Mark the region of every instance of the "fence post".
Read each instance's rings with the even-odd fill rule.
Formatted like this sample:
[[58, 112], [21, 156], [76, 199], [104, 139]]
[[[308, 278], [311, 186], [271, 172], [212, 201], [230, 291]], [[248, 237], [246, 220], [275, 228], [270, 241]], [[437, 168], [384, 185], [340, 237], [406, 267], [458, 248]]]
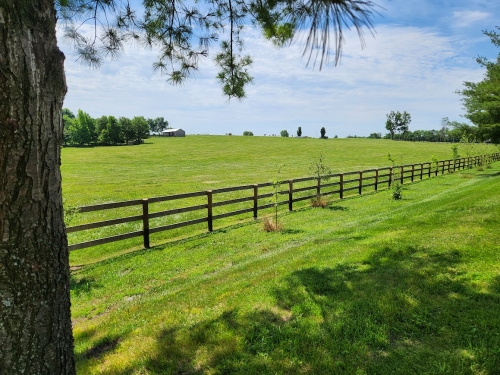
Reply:
[[404, 184], [404, 166], [401, 166], [400, 169], [400, 184]]
[[414, 178], [415, 166], [416, 165], [412, 164], [412, 169], [411, 180], [412, 184], [414, 182]]
[[340, 199], [343, 199], [343, 186], [344, 186], [343, 182], [344, 178], [344, 174], [342, 172], [339, 176], [339, 195]]
[[253, 218], [256, 219], [257, 219], [258, 215], [258, 184], [254, 184], [253, 189]]
[[390, 167], [389, 172], [388, 187], [389, 188], [391, 187], [393, 175], [393, 167]]
[[316, 195], [318, 197], [320, 196], [321, 192], [321, 179], [320, 176], [317, 180]]
[[289, 202], [288, 200], [289, 211], [292, 211], [293, 209], [293, 180], [289, 180]]
[[420, 163], [420, 180], [424, 179], [423, 178], [423, 163]]
[[379, 171], [377, 168], [375, 171], [375, 184], [374, 188], [376, 192], [378, 189], [378, 185]]
[[441, 171], [443, 176], [444, 172], [445, 166], [445, 161], [443, 161], [445, 160], [441, 161], [442, 165], [441, 168], [442, 166], [442, 171]]
[[146, 249], [150, 248], [149, 227], [149, 214], [148, 199], [146, 198], [147, 199], [142, 199], [142, 207], [143, 215], [142, 213], [143, 227], [143, 244]]
[[359, 171], [359, 178], [358, 191], [360, 195], [362, 194], [363, 180], [363, 172], [361, 171]]
[[212, 190], [208, 190], [207, 193], [207, 215], [208, 227], [208, 231], [213, 231], [213, 221], [212, 202]]
[[428, 164], [428, 178], [432, 177], [431, 176], [431, 163], [425, 163]]

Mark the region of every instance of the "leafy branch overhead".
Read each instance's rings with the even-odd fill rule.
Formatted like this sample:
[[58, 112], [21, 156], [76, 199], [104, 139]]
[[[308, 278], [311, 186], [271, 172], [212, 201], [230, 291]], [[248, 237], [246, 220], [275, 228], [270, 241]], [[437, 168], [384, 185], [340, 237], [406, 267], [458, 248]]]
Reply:
[[[241, 35], [248, 23], [260, 28], [264, 36], [276, 46], [281, 47], [288, 45], [304, 32], [305, 36], [303, 55], [307, 57], [307, 64], [318, 65], [320, 70], [333, 54], [335, 66], [339, 63], [345, 38], [344, 29], [355, 28], [364, 47], [364, 26], [373, 34], [372, 16], [376, 13], [376, 4], [369, 0], [212, 0], [189, 2], [177, 0], [144, 0], [138, 9], [133, 8], [128, 0], [56, 0], [59, 20], [64, 24], [65, 38], [71, 41], [81, 62], [98, 68], [105, 59], [117, 59], [127, 43], [135, 43], [158, 51], [158, 57], [152, 68], [168, 77], [168, 81], [174, 84], [181, 84], [199, 69], [201, 59], [207, 57], [212, 44], [220, 41], [220, 52], [215, 55], [215, 63], [220, 68], [217, 78], [222, 86], [224, 94], [231, 98], [245, 98], [245, 86], [253, 81], [248, 69], [252, 63], [251, 56], [243, 54], [244, 42]], [[88, 25], [93, 29], [89, 34]]]
[[[490, 61], [484, 57], [479, 57], [476, 59], [479, 65], [486, 69], [483, 80], [479, 82], [464, 82], [465, 89], [456, 92], [462, 95], [462, 101], [466, 112], [465, 117], [478, 127], [479, 131], [479, 138], [491, 141], [493, 143], [500, 144], [500, 53], [495, 60]], [[500, 33], [496, 31], [484, 31], [484, 34], [489, 37], [494, 46], [500, 47]], [[500, 31], [500, 26], [496, 28]]]

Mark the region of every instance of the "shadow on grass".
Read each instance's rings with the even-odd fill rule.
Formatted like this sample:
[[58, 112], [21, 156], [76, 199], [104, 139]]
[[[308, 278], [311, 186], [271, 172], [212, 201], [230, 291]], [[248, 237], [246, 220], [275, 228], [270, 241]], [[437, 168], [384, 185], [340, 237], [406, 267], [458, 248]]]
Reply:
[[90, 293], [93, 289], [102, 287], [100, 284], [96, 283], [95, 279], [93, 278], [89, 278], [83, 277], [85, 278], [78, 279], [72, 274], [71, 273], [70, 280], [70, 290], [77, 296], [78, 296]]
[[96, 359], [101, 357], [105, 355], [106, 353], [111, 352], [117, 347], [120, 341], [120, 337], [105, 337], [93, 346], [81, 354], [77, 355], [77, 359]]
[[496, 177], [500, 176], [500, 171], [496, 171], [498, 172], [486, 173], [482, 173], [478, 174], [478, 177], [483, 178], [487, 178]]
[[188, 327], [163, 330], [157, 336], [156, 348], [150, 357], [139, 365], [150, 374], [300, 374], [498, 374], [500, 364], [500, 277], [495, 278], [486, 292], [467, 279], [465, 273], [458, 271], [463, 256], [457, 251], [436, 253], [424, 249], [409, 247], [403, 249], [382, 248], [359, 264], [341, 264], [328, 268], [304, 268], [283, 277], [274, 290], [276, 306], [269, 309], [239, 310], [235, 308], [222, 313], [218, 318]]
[[330, 205], [326, 207], [328, 209], [334, 211], [348, 211], [348, 207], [341, 206], [335, 205]]

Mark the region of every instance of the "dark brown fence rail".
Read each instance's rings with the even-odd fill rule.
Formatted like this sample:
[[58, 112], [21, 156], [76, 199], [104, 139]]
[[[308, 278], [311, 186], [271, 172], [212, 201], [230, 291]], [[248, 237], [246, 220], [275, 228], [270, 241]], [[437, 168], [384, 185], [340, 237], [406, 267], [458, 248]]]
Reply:
[[[429, 162], [334, 174], [327, 176], [323, 180], [312, 177], [308, 177], [280, 182], [279, 196], [287, 195], [287, 200], [263, 204], [262, 201], [273, 197], [273, 193], [265, 193], [259, 194], [259, 189], [272, 187], [273, 183], [246, 185], [159, 197], [78, 207], [77, 212], [82, 213], [116, 209], [131, 206], [142, 207], [142, 214], [67, 227], [67, 233], [78, 232], [126, 223], [142, 221], [142, 230], [136, 231], [69, 245], [70, 251], [81, 249], [127, 239], [142, 236], [144, 248], [150, 248], [150, 234], [161, 232], [202, 223], [207, 223], [207, 231], [213, 231], [213, 221], [229, 217], [251, 213], [256, 220], [260, 210], [268, 209], [277, 205], [288, 205], [289, 212], [293, 210], [293, 204], [314, 198], [318, 195], [338, 195], [341, 200], [351, 191], [361, 194], [365, 191], [376, 191], [380, 188], [389, 188], [395, 179], [399, 179], [402, 184], [409, 181], [421, 180], [425, 177], [430, 178], [439, 174], [450, 173], [460, 170], [494, 162], [500, 160], [500, 152], [495, 154], [448, 160], [442, 160], [434, 163]], [[188, 199], [197, 197], [206, 197], [206, 203], [150, 213], [150, 205], [155, 203]], [[150, 220], [183, 213], [201, 211], [201, 216], [193, 219], [150, 228]], [[235, 191], [248, 192], [248, 196], [221, 201], [214, 202], [214, 196]], [[242, 203], [251, 202], [250, 206], [245, 208], [218, 214], [214, 214], [214, 208]], [[314, 180], [315, 185], [298, 187], [294, 186]], [[288, 190], [283, 189], [287, 184]]]

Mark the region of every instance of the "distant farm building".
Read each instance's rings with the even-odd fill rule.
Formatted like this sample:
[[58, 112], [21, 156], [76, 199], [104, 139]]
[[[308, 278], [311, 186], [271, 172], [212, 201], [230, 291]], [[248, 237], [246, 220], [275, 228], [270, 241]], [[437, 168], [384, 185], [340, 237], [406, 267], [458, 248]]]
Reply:
[[185, 131], [181, 129], [165, 129], [167, 130], [162, 131], [162, 136], [173, 137], [185, 137]]

